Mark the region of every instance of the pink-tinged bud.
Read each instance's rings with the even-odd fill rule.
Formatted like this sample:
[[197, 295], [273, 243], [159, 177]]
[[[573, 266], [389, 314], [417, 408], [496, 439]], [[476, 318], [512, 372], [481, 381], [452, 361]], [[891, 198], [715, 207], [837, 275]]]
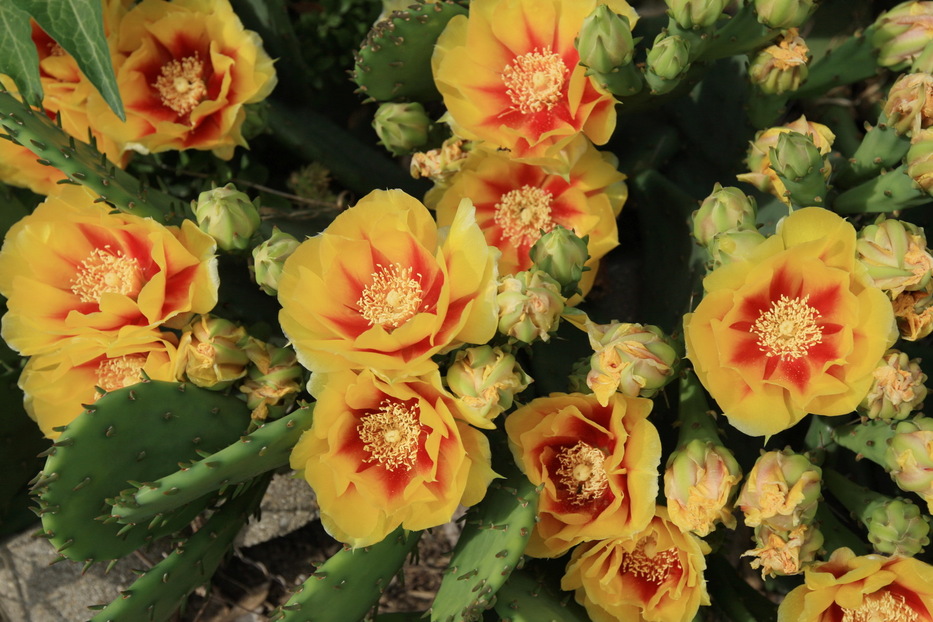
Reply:
[[222, 390], [246, 375], [249, 359], [244, 349], [248, 341], [248, 336], [244, 328], [224, 319], [207, 315], [201, 315], [190, 323], [183, 331], [179, 343], [176, 364], [176, 377], [180, 380], [186, 378], [195, 385], [213, 390]]
[[929, 285], [925, 290], [913, 292], [905, 291], [895, 298], [893, 302], [893, 307], [898, 329], [902, 338], [908, 341], [914, 341], [924, 338], [933, 332], [933, 293]]
[[933, 125], [933, 76], [927, 73], [913, 73], [900, 76], [891, 88], [883, 110], [888, 126], [892, 127], [898, 134], [911, 136]]
[[757, 85], [764, 93], [777, 95], [782, 93], [796, 91], [808, 76], [809, 49], [804, 40], [800, 37], [796, 28], [791, 28], [777, 42], [758, 53], [752, 60], [747, 73], [753, 84]]
[[933, 195], [933, 127], [914, 133], [906, 156], [907, 172], [914, 182], [928, 194]]
[[747, 195], [738, 188], [734, 187], [724, 187], [716, 183], [711, 194], [703, 200], [700, 206], [692, 215], [693, 225], [693, 236], [701, 246], [708, 246], [716, 235], [726, 232], [755, 230], [756, 224], [757, 204], [753, 197]]
[[702, 538], [711, 533], [720, 521], [732, 530], [736, 525], [736, 520], [732, 513], [732, 500], [742, 477], [741, 469], [730, 451], [723, 446], [695, 439], [671, 454], [664, 475], [664, 492], [671, 521], [684, 531], [691, 531]]
[[761, 454], [748, 476], [735, 505], [744, 512], [746, 525], [753, 527], [765, 524], [776, 530], [790, 531], [802, 524], [811, 524], [815, 515], [821, 487], [821, 469], [810, 462], [806, 456], [788, 450], [772, 451]]
[[927, 378], [920, 368], [919, 359], [910, 360], [907, 354], [893, 349], [887, 351], [873, 373], [873, 380], [870, 390], [858, 407], [858, 413], [871, 419], [892, 420], [903, 420], [914, 411], [920, 409], [927, 394], [927, 389], [924, 384]]
[[913, 0], [899, 4], [892, 9], [880, 15], [874, 24], [876, 28], [870, 42], [878, 53], [877, 64], [896, 70], [904, 69], [922, 54], [933, 38], [933, 2]]
[[546, 273], [540, 270], [521, 271], [513, 276], [506, 276], [500, 280], [496, 299], [499, 312], [499, 331], [503, 334], [526, 343], [531, 343], [537, 339], [547, 342], [551, 334], [557, 330], [565, 305], [565, 299], [560, 295], [561, 285]]
[[874, 224], [864, 227], [859, 233], [856, 245], [857, 257], [866, 268], [874, 285], [886, 291], [893, 300], [904, 291], [917, 291], [927, 288], [933, 276], [933, 257], [927, 247], [927, 242], [923, 229], [911, 223], [881, 216]]
[[238, 389], [247, 396], [247, 404], [252, 410], [252, 419], [261, 421], [270, 417], [270, 408], [283, 413], [294, 401], [301, 389], [304, 371], [298, 362], [295, 352], [290, 347], [280, 347], [249, 337], [244, 349], [250, 361], [246, 378]]
[[447, 370], [446, 379], [451, 392], [458, 397], [468, 417], [467, 422], [477, 427], [489, 429], [495, 429], [493, 421], [498, 415], [512, 407], [514, 396], [527, 388], [533, 380], [522, 369], [513, 355], [497, 347], [483, 345], [461, 350], [456, 353], [454, 361]]
[[587, 320], [585, 326], [588, 334], [590, 345], [594, 352], [590, 360], [590, 371], [587, 376], [587, 384], [602, 405], [607, 405], [612, 395], [617, 391], [631, 397], [650, 397], [674, 378], [680, 358], [670, 339], [657, 326], [615, 322], [605, 325], [599, 325]]
[[765, 524], [755, 528], [755, 540], [758, 547], [741, 554], [753, 558], [750, 565], [754, 569], [760, 569], [762, 578], [770, 576], [788, 576], [801, 573], [807, 563], [813, 562], [824, 541], [823, 536], [819, 529], [809, 524], [802, 524], [790, 530], [774, 529]]
[[902, 421], [896, 425], [894, 434], [887, 448], [884, 458], [885, 466], [896, 483], [902, 490], [915, 492], [927, 502], [928, 512], [933, 513], [933, 418], [918, 416], [911, 420]]

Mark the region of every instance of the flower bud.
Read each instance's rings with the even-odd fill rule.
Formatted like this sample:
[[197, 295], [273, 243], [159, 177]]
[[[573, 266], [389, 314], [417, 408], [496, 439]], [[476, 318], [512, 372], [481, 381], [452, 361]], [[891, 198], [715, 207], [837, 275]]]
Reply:
[[800, 573], [805, 564], [815, 561], [817, 553], [823, 545], [824, 539], [820, 530], [810, 524], [803, 524], [789, 530], [776, 529], [766, 525], [761, 525], [755, 528], [755, 540], [758, 548], [744, 552], [742, 557], [749, 556], [754, 558], [750, 564], [753, 569], [761, 568], [761, 575], [763, 579], [768, 576], [788, 576]]
[[919, 416], [909, 420], [901, 421], [896, 425], [894, 434], [889, 443], [884, 456], [885, 467], [898, 486], [903, 490], [917, 493], [927, 502], [928, 512], [933, 513], [933, 418]]
[[908, 175], [928, 194], [933, 195], [933, 128], [928, 128], [914, 134], [906, 156], [907, 170]]
[[887, 119], [887, 125], [893, 128], [898, 134], [911, 136], [933, 125], [933, 75], [926, 73], [912, 73], [899, 76], [891, 88], [884, 106], [883, 112]]
[[525, 390], [533, 380], [521, 368], [513, 355], [499, 348], [485, 345], [459, 350], [447, 371], [446, 379], [451, 392], [458, 397], [469, 413], [475, 415], [467, 421], [476, 427], [492, 429], [496, 426], [491, 421], [512, 406], [515, 395]]
[[247, 396], [247, 404], [252, 410], [252, 420], [263, 421], [270, 417], [270, 407], [277, 407], [281, 412], [292, 404], [300, 390], [304, 373], [293, 350], [287, 347], [280, 347], [249, 337], [244, 348], [250, 362], [245, 380], [238, 389]]
[[908, 341], [914, 341], [924, 338], [933, 332], [933, 293], [929, 285], [926, 289], [914, 292], [906, 291], [897, 296], [892, 303], [897, 326], [902, 338]]
[[863, 514], [865, 524], [868, 530], [868, 538], [876, 552], [889, 555], [901, 555], [910, 557], [920, 553], [924, 546], [929, 544], [930, 523], [928, 518], [922, 514], [921, 508], [907, 500], [898, 498], [879, 498], [868, 505]]
[[[690, 65], [690, 46], [686, 39], [676, 35], [666, 35], [662, 33], [658, 35], [647, 55], [647, 73], [662, 81], [673, 81], [686, 72]], [[656, 90], [655, 81], [650, 83]]]
[[687, 30], [695, 28], [706, 28], [714, 25], [721, 16], [729, 0], [666, 0], [670, 15], [679, 26]]
[[207, 315], [201, 315], [190, 323], [183, 331], [179, 343], [176, 362], [175, 375], [179, 380], [186, 378], [195, 385], [213, 390], [222, 390], [246, 375], [249, 358], [244, 350], [248, 337], [244, 328], [224, 319]]
[[789, 29], [799, 27], [815, 9], [817, 0], [754, 0], [755, 9], [760, 23], [775, 29]]
[[735, 230], [717, 234], [711, 241], [707, 249], [711, 257], [713, 269], [733, 262], [747, 259], [752, 250], [767, 239], [758, 230]]
[[870, 390], [858, 407], [858, 413], [871, 419], [894, 420], [903, 420], [914, 411], [920, 409], [928, 392], [924, 384], [927, 378], [920, 368], [919, 359], [909, 360], [908, 354], [892, 349], [887, 351], [873, 373], [873, 380]]
[[578, 285], [584, 271], [589, 269], [584, 265], [589, 258], [587, 247], [589, 236], [579, 237], [571, 230], [557, 224], [553, 229], [541, 236], [530, 249], [529, 255], [536, 268], [545, 272], [561, 285], [561, 295], [568, 298], [577, 293], [581, 293]]
[[900, 4], [879, 16], [875, 22], [875, 28], [870, 42], [878, 52], [877, 62], [881, 66], [899, 70], [903, 69], [921, 55], [930, 42], [933, 29], [933, 1], [908, 1]]
[[670, 339], [656, 326], [616, 322], [600, 326], [587, 319], [586, 326], [590, 344], [594, 352], [590, 360], [590, 371], [587, 376], [587, 384], [594, 393], [602, 406], [607, 405], [612, 394], [618, 391], [630, 397], [651, 397], [673, 379], [680, 362], [680, 358]]
[[927, 243], [923, 229], [911, 223], [881, 216], [874, 224], [864, 227], [859, 233], [856, 247], [858, 259], [867, 269], [868, 274], [875, 286], [885, 290], [893, 300], [904, 291], [917, 291], [927, 288], [933, 275], [933, 258], [927, 248]]
[[691, 531], [702, 538], [714, 530], [717, 523], [721, 522], [731, 529], [735, 528], [736, 520], [732, 513], [732, 500], [742, 476], [741, 470], [732, 453], [724, 446], [694, 438], [683, 447], [673, 452], [668, 460], [664, 476], [664, 492], [671, 521], [684, 531]]
[[199, 228], [215, 239], [219, 247], [224, 251], [245, 250], [249, 245], [249, 241], [260, 225], [260, 216], [256, 205], [243, 193], [237, 190], [232, 182], [227, 185], [202, 192], [192, 206]]
[[797, 90], [802, 82], [806, 80], [808, 76], [809, 49], [803, 39], [799, 36], [796, 28], [792, 28], [786, 32], [777, 44], [769, 46], [760, 52], [753, 58], [748, 70], [748, 74], [753, 84], [757, 85], [764, 93], [777, 95]]
[[421, 104], [416, 102], [396, 103], [381, 103], [373, 118], [373, 126], [383, 146], [394, 155], [398, 156], [407, 154], [427, 144], [429, 130], [432, 123]]
[[805, 455], [794, 453], [788, 449], [783, 451], [770, 451], [760, 455], [748, 477], [735, 504], [744, 512], [746, 525], [753, 527], [765, 524], [776, 530], [790, 531], [800, 525], [812, 523], [815, 514], [821, 486], [821, 469], [810, 462]]
[[265, 293], [273, 296], [277, 294], [279, 280], [285, 260], [293, 253], [300, 243], [295, 237], [274, 227], [270, 238], [253, 248], [252, 252], [253, 262], [253, 271], [256, 282]]
[[551, 333], [556, 331], [565, 306], [565, 300], [560, 294], [561, 285], [546, 273], [540, 270], [521, 271], [513, 276], [506, 276], [500, 280], [497, 296], [497, 301], [499, 316], [499, 331], [503, 334], [529, 344], [539, 338], [543, 341], [548, 341]]
[[608, 73], [631, 62], [635, 49], [629, 18], [615, 13], [605, 4], [600, 4], [584, 19], [579, 35], [575, 41], [575, 46], [579, 52], [580, 64], [600, 73]]
[[809, 137], [796, 132], [784, 132], [778, 138], [776, 146], [771, 149], [771, 166], [777, 174], [787, 180], [799, 181], [820, 171], [824, 165], [824, 160], [820, 151]]
[[757, 205], [755, 199], [735, 187], [723, 187], [717, 182], [714, 186], [713, 191], [701, 204], [699, 208], [692, 214], [694, 238], [703, 246], [708, 246], [717, 234], [729, 231], [740, 230], [755, 230], [756, 224]]

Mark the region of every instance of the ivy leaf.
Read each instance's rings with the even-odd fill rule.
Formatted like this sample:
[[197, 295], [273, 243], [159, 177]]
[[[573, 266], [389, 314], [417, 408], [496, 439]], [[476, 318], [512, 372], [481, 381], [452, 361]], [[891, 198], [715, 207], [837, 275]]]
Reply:
[[33, 17], [40, 27], [74, 58], [83, 73], [97, 89], [111, 108], [122, 121], [126, 119], [104, 31], [102, 3], [98, 0], [13, 0], [13, 4]]
[[31, 37], [31, 27], [28, 13], [6, 2], [0, 2], [0, 73], [10, 76], [25, 101], [35, 104], [42, 103], [43, 91], [39, 76], [39, 60], [38, 53]]

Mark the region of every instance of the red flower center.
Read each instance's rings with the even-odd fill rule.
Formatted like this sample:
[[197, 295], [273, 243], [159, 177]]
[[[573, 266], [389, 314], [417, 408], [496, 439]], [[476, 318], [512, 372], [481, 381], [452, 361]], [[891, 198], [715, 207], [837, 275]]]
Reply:
[[367, 320], [370, 326], [379, 325], [390, 332], [406, 322], [423, 308], [424, 294], [421, 283], [422, 274], [418, 273], [413, 275], [412, 267], [402, 267], [398, 262], [385, 266], [377, 263], [377, 270], [371, 274], [372, 282], [365, 287], [356, 303], [363, 318]]
[[530, 246], [539, 239], [542, 231], [548, 232], [555, 226], [551, 216], [552, 193], [542, 188], [528, 185], [524, 185], [502, 195], [499, 202], [495, 206], [494, 222], [502, 229], [502, 236], [515, 246]]
[[140, 381], [141, 371], [146, 362], [146, 356], [141, 354], [136, 355], [129, 355], [101, 360], [97, 368], [98, 386], [106, 391], [112, 391]]
[[207, 96], [207, 88], [204, 81], [204, 66], [197, 52], [180, 60], [173, 60], [162, 66], [160, 75], [152, 86], [158, 91], [162, 104], [176, 112], [181, 118], [186, 116]]
[[822, 341], [822, 329], [816, 322], [821, 313], [808, 304], [809, 296], [790, 298], [783, 294], [779, 300], [774, 301], [769, 309], [764, 309], [749, 331], [758, 336], [758, 347], [769, 357], [778, 357], [782, 360], [801, 358], [806, 355], [810, 348]]
[[551, 109], [560, 101], [568, 70], [559, 54], [553, 53], [549, 46], [518, 56], [509, 63], [502, 72], [501, 77], [514, 108], [523, 114], [527, 114]]
[[682, 568], [677, 549], [672, 547], [661, 551], [656, 551], [656, 544], [652, 539], [641, 539], [632, 552], [623, 554], [619, 569], [620, 573], [628, 573], [639, 579], [658, 587], [674, 572], [680, 572]]
[[71, 291], [86, 303], [99, 303], [103, 293], [118, 293], [135, 298], [143, 284], [142, 271], [138, 260], [132, 257], [128, 257], [120, 250], [114, 250], [107, 246], [103, 248], [96, 248], [83, 260], [71, 282]]
[[375, 461], [388, 470], [402, 469], [408, 472], [414, 465], [418, 455], [421, 426], [418, 416], [419, 412], [417, 405], [407, 406], [403, 403], [386, 399], [382, 401], [377, 411], [363, 416], [357, 430], [364, 449], [371, 455], [364, 461], [371, 463]]
[[880, 595], [876, 593], [864, 596], [862, 605], [856, 610], [841, 608], [843, 614], [841, 622], [868, 622], [883, 621], [916, 622], [920, 616], [905, 601], [903, 596], [884, 591]]
[[559, 484], [569, 493], [571, 505], [581, 505], [598, 498], [602, 496], [608, 487], [608, 478], [604, 467], [605, 455], [601, 450], [581, 441], [570, 447], [565, 447], [556, 455], [560, 466], [556, 472]]

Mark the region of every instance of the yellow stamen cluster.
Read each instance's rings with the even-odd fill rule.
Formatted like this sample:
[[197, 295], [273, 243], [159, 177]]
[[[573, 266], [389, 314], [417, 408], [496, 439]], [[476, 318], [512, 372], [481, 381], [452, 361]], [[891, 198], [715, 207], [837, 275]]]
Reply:
[[570, 500], [572, 504], [579, 505], [600, 497], [608, 487], [608, 478], [604, 467], [605, 455], [601, 450], [579, 440], [574, 446], [563, 448], [557, 456], [560, 465], [556, 473], [560, 485], [570, 493]]
[[534, 113], [551, 109], [560, 101], [567, 74], [567, 68], [559, 54], [553, 53], [549, 46], [541, 50], [537, 49], [516, 57], [502, 70], [501, 77], [514, 108], [524, 114]]
[[541, 188], [524, 185], [520, 188], [514, 189], [502, 195], [499, 202], [495, 206], [494, 222], [502, 229], [503, 237], [508, 239], [514, 246], [530, 245], [538, 240], [542, 231], [548, 232], [555, 226], [551, 218], [551, 208], [552, 196], [550, 192]]
[[879, 597], [868, 595], [864, 597], [862, 606], [855, 610], [842, 608], [842, 622], [915, 622], [920, 619], [918, 613], [907, 605], [903, 596], [886, 591]]
[[758, 336], [758, 346], [768, 357], [779, 356], [781, 360], [796, 359], [806, 355], [810, 348], [822, 341], [822, 328], [815, 322], [822, 315], [808, 304], [809, 296], [790, 298], [783, 294], [778, 301], [773, 302], [771, 308], [762, 312], [750, 330]]
[[386, 469], [393, 470], [400, 468], [407, 471], [413, 467], [417, 459], [421, 426], [418, 417], [419, 410], [417, 405], [410, 406], [387, 399], [382, 401], [377, 411], [362, 417], [357, 431], [364, 448], [370, 455], [365, 462], [377, 462]]
[[181, 117], [188, 115], [207, 95], [207, 89], [203, 78], [204, 66], [197, 53], [179, 60], [175, 59], [162, 66], [160, 75], [152, 86], [158, 91], [162, 104], [175, 112]]
[[97, 371], [97, 386], [108, 392], [138, 383], [141, 379], [141, 371], [146, 362], [146, 356], [142, 354], [135, 354], [106, 359], [99, 363]]
[[71, 282], [71, 290], [83, 302], [99, 302], [104, 293], [116, 293], [134, 297], [142, 286], [143, 280], [139, 263], [136, 258], [125, 256], [121, 250], [114, 251], [108, 246], [94, 250], [83, 260]]
[[623, 554], [619, 569], [620, 573], [628, 573], [656, 585], [663, 583], [675, 569], [682, 568], [677, 549], [673, 547], [660, 551], [650, 551], [654, 554], [649, 554], [648, 548], [656, 549], [656, 542], [652, 539], [641, 539], [633, 552]]
[[372, 281], [370, 285], [366, 286], [357, 302], [361, 315], [369, 322], [370, 326], [378, 325], [390, 332], [406, 322], [423, 308], [423, 292], [420, 281], [423, 276], [419, 273], [414, 274], [411, 267], [403, 268], [398, 262], [387, 266], [377, 265], [377, 271], [371, 274]]

